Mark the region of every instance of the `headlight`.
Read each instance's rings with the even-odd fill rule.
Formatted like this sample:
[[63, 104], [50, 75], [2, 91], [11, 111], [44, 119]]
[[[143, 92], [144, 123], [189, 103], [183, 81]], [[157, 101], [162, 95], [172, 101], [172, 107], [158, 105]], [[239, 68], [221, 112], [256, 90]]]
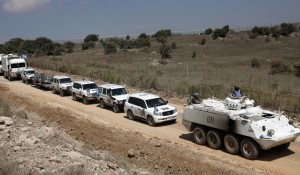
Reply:
[[118, 103], [119, 104], [123, 104], [123, 100], [119, 100]]
[[272, 129], [271, 129], [267, 131], [267, 135], [270, 136], [274, 135], [275, 133], [276, 132]]
[[176, 107], [173, 111], [173, 113], [176, 113], [177, 111]]
[[154, 115], [159, 116], [163, 115], [162, 114], [162, 112], [156, 111], [154, 111]]

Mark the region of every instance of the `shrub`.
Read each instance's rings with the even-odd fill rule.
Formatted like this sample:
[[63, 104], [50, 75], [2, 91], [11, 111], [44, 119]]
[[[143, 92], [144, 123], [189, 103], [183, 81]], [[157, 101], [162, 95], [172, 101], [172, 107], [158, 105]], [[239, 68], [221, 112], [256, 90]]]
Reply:
[[115, 43], [111, 42], [104, 42], [102, 43], [104, 48], [105, 54], [109, 55], [108, 54], [116, 53], [117, 51], [117, 47]]
[[84, 42], [91, 42], [91, 41], [95, 42], [99, 40], [98, 36], [99, 38], [99, 35], [94, 34], [90, 34], [86, 36], [84, 40]]
[[199, 45], [205, 45], [206, 44], [206, 40], [207, 39], [203, 38], [199, 41]]
[[171, 30], [169, 29], [165, 29], [167, 30], [163, 29], [159, 31], [154, 34], [154, 37], [157, 38], [157, 39], [162, 37], [165, 38], [172, 36]]
[[82, 50], [87, 50], [91, 48], [94, 48], [95, 44], [94, 42], [84, 42], [82, 45]]
[[138, 39], [150, 39], [150, 36], [144, 33], [141, 33], [138, 37]]
[[58, 71], [63, 73], [67, 73], [68, 71], [68, 67], [65, 65], [61, 65], [63, 66], [59, 67]]
[[67, 41], [69, 42], [65, 42], [63, 45], [64, 51], [67, 53], [72, 53], [74, 50], [75, 44], [73, 42]]
[[204, 33], [206, 35], [211, 35], [213, 32], [214, 31], [210, 28], [209, 28], [205, 30]]
[[170, 55], [172, 51], [172, 47], [169, 45], [165, 43], [163, 43], [160, 48], [160, 52], [161, 56], [162, 59], [171, 58], [171, 55]]
[[259, 68], [260, 66], [259, 60], [257, 58], [253, 58], [252, 60], [251, 58], [251, 66], [254, 67]]
[[271, 64], [271, 69], [270, 74], [274, 74], [287, 72], [291, 72], [291, 70], [289, 66], [285, 63], [280, 61], [272, 61]]
[[176, 49], [177, 47], [176, 42], [173, 42], [171, 43], [172, 49]]
[[258, 35], [257, 33], [250, 33], [249, 35], [249, 39], [256, 39]]
[[284, 36], [287, 36], [296, 30], [296, 28], [293, 24], [283, 23], [279, 26], [281, 27], [280, 32], [280, 34]]
[[130, 36], [128, 34], [125, 39], [128, 40], [130, 40]]
[[281, 33], [279, 29], [277, 28], [279, 27], [273, 27], [269, 30], [271, 31], [271, 36], [276, 38], [277, 40], [280, 36], [280, 32]]
[[222, 29], [215, 29], [213, 32], [212, 38], [215, 40], [216, 39], [220, 37], [221, 38], [225, 38], [227, 34], [226, 30]]

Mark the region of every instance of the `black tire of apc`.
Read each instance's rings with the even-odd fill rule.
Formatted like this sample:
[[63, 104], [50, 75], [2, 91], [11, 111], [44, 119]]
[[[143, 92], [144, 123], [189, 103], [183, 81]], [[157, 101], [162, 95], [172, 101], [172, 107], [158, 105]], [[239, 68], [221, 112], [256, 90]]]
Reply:
[[195, 143], [200, 144], [198, 145], [203, 145], [207, 144], [207, 139], [206, 134], [207, 136], [207, 131], [205, 127], [201, 126], [196, 126], [193, 131], [193, 134]]
[[[221, 148], [223, 144], [223, 142], [222, 135], [216, 130], [209, 130], [207, 133], [207, 142], [210, 148], [211, 147], [212, 149], [216, 149], [217, 150]], [[216, 140], [213, 140], [214, 139]]]
[[239, 139], [236, 135], [232, 134], [227, 134], [224, 138], [224, 146], [227, 152], [234, 155], [238, 154], [240, 150], [240, 146]]
[[[249, 138], [244, 138], [241, 142], [240, 146], [240, 150], [243, 157], [250, 160], [253, 160], [257, 158], [259, 154], [259, 147], [257, 143], [253, 140]], [[244, 147], [248, 146], [251, 149], [249, 153], [245, 152], [247, 150], [245, 150], [246, 148]]]

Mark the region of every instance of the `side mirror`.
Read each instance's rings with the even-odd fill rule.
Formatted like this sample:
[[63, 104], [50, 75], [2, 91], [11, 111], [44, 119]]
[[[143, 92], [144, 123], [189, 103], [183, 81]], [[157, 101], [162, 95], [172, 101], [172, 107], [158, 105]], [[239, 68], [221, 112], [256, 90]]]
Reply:
[[166, 101], [165, 104], [168, 104], [168, 101]]

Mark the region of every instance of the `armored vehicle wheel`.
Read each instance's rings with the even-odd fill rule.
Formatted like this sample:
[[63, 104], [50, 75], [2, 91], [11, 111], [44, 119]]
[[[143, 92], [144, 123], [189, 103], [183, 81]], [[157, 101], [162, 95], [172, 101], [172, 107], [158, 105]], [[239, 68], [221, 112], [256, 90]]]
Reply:
[[244, 138], [241, 142], [240, 146], [240, 150], [242, 154], [243, 157], [247, 159], [252, 160], [257, 158], [259, 154], [259, 147], [256, 142], [251, 139], [247, 138]]
[[105, 108], [106, 106], [103, 100], [101, 98], [100, 101], [100, 106], [101, 108]]
[[238, 154], [240, 149], [239, 144], [239, 140], [237, 136], [232, 134], [227, 134], [224, 138], [224, 146], [227, 152], [234, 155]]
[[216, 149], [216, 150], [221, 148], [223, 143], [221, 134], [216, 130], [210, 130], [209, 132], [208, 130], [207, 137], [207, 142], [209, 146], [210, 147], [214, 149]]
[[26, 80], [26, 84], [30, 84], [29, 80]]
[[88, 100], [84, 95], [83, 100], [84, 105], [85, 104], [89, 104], [89, 101]]
[[72, 97], [74, 101], [77, 101], [77, 97], [75, 93], [73, 93]]
[[22, 83], [25, 83], [25, 81], [26, 80], [22, 79]]
[[155, 126], [155, 124], [154, 120], [152, 116], [147, 116], [147, 121], [148, 125], [153, 126]]
[[55, 87], [52, 87], [52, 93], [55, 94], [56, 94], [56, 92]]
[[8, 76], [8, 80], [11, 81], [12, 81], [12, 78], [9, 74]]
[[64, 91], [61, 89], [60, 88], [60, 93], [59, 93], [61, 97], [65, 96]]
[[133, 112], [130, 110], [129, 111], [128, 109], [127, 114], [128, 119], [133, 120], [134, 118]]
[[117, 104], [113, 104], [112, 108], [113, 110], [113, 112], [118, 113], [120, 110]]
[[200, 145], [205, 145], [207, 142], [207, 136], [206, 138], [207, 133], [206, 128], [202, 126], [199, 126], [195, 127], [195, 128], [193, 132], [194, 136], [194, 138], [195, 142]]

